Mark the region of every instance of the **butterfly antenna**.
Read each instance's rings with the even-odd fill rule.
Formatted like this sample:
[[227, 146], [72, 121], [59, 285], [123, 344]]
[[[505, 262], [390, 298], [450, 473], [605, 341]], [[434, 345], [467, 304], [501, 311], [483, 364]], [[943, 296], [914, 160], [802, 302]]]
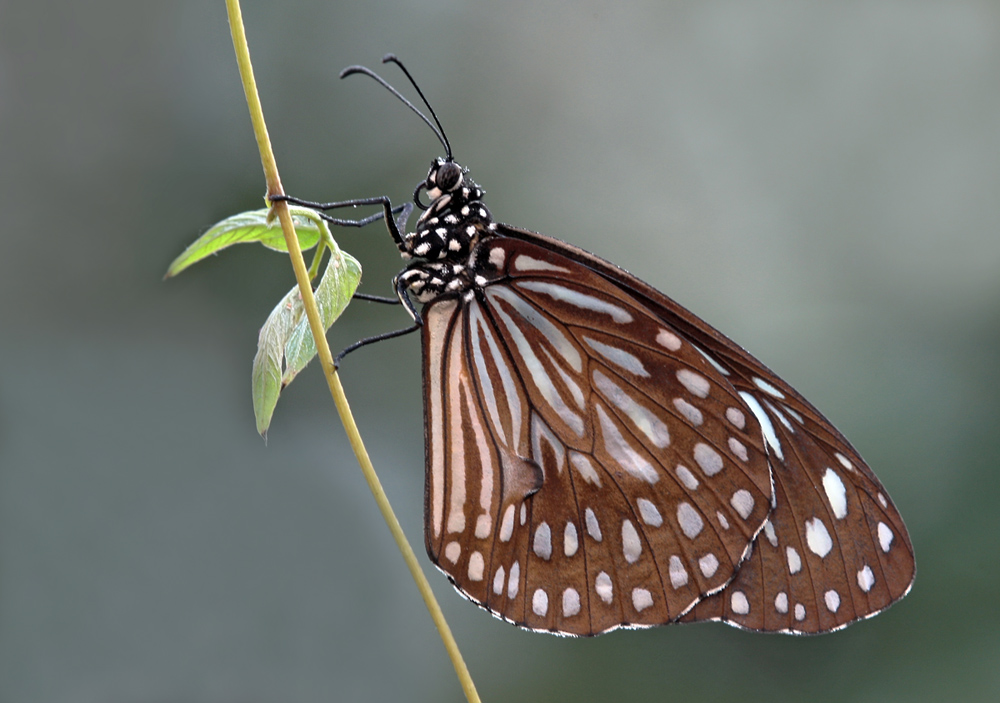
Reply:
[[421, 98], [434, 120], [433, 122], [410, 101], [380, 76], [366, 67], [358, 65], [349, 66], [340, 73], [340, 79], [356, 73], [360, 73], [366, 75], [379, 83], [408, 107], [428, 125], [435, 134], [445, 149], [448, 161], [452, 161], [452, 153], [450, 145], [436, 114], [421, 90], [405, 67], [394, 54], [388, 54], [383, 59], [383, 63], [390, 62], [396, 63], [402, 70]]

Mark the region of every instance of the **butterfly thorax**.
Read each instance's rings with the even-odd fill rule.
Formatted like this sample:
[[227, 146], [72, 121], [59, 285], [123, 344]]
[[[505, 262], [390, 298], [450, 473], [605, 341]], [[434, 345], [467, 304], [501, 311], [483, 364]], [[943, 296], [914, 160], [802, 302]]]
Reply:
[[400, 248], [403, 259], [418, 258], [397, 277], [420, 302], [427, 302], [445, 293], [459, 293], [472, 287], [473, 281], [468, 270], [470, 253], [482, 237], [493, 232], [496, 226], [488, 209], [482, 202], [484, 190], [466, 176], [467, 170], [452, 161], [438, 157], [432, 164], [427, 177], [418, 190], [425, 188], [432, 202], [418, 219], [414, 231], [403, 234]]

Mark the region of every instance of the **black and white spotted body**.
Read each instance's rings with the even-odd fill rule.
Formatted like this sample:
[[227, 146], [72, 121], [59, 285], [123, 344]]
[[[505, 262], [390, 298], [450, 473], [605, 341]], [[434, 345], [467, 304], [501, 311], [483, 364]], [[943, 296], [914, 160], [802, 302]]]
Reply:
[[414, 295], [419, 302], [425, 303], [443, 294], [451, 293], [458, 294], [473, 287], [475, 282], [468, 270], [475, 263], [469, 261], [470, 254], [481, 239], [495, 230], [496, 226], [489, 211], [482, 202], [484, 190], [467, 177], [467, 171], [450, 159], [438, 158], [432, 164], [425, 182], [421, 185], [431, 198], [431, 203], [418, 220], [414, 231], [403, 234], [398, 246], [404, 259], [418, 258], [397, 276], [397, 284]]

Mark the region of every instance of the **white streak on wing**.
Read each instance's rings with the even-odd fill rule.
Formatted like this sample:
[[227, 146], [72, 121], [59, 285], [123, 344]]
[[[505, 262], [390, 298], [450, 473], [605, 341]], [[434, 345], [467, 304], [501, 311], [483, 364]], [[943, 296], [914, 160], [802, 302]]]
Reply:
[[585, 400], [582, 389], [572, 377], [562, 369], [561, 365], [556, 362], [546, 347], [541, 347], [542, 352], [559, 375], [570, 392], [576, 405], [582, 410], [585, 406]]
[[766, 399], [764, 399], [764, 403], [771, 412], [781, 423], [784, 426], [792, 433], [796, 431], [789, 421], [776, 406]]
[[502, 444], [517, 451], [517, 447], [511, 447], [500, 418], [496, 394], [482, 350], [480, 340], [484, 340], [492, 358], [493, 365], [501, 379], [511, 417], [511, 427], [514, 435], [513, 441], [517, 443], [521, 421], [521, 409], [513, 378], [501, 353], [493, 331], [484, 319], [480, 305], [475, 301], [469, 306], [472, 335], [472, 354], [476, 367], [481, 389], [494, 427]]
[[531, 424], [532, 458], [544, 470], [548, 468], [543, 461], [543, 456], [541, 444], [542, 440], [548, 443], [556, 457], [557, 463], [557, 472], [561, 475], [566, 463], [566, 449], [553, 432], [537, 413], [532, 412]]
[[771, 384], [764, 380], [758, 377], [753, 377], [753, 382], [762, 390], [772, 396], [779, 399], [784, 399], [785, 395]]
[[535, 385], [543, 397], [557, 414], [578, 437], [582, 437], [584, 433], [584, 422], [582, 417], [571, 410], [561, 396], [544, 366], [534, 352], [530, 343], [521, 330], [507, 312], [501, 306], [495, 306], [494, 309], [506, 328], [510, 336], [513, 340]]
[[[462, 533], [465, 528], [465, 519], [464, 506], [466, 498], [466, 484], [465, 447], [463, 420], [461, 409], [461, 396], [467, 393], [468, 378], [456, 375], [452, 376], [450, 386], [458, 386], [449, 388], [448, 399], [450, 458], [450, 492], [446, 532], [451, 533]], [[453, 344], [449, 356], [449, 368], [460, 369], [462, 348], [460, 344]]]
[[602, 406], [598, 404], [596, 410], [601, 425], [605, 448], [609, 455], [626, 471], [635, 477], [654, 485], [658, 481], [659, 477], [654, 467], [628, 444], [612, 420]]
[[553, 323], [527, 300], [509, 289], [499, 286], [493, 286], [487, 289], [487, 297], [496, 305], [496, 299], [501, 299], [508, 303], [526, 322], [532, 326], [550, 343], [552, 347], [569, 365], [574, 371], [582, 372], [582, 358], [577, 348], [558, 326]]
[[564, 302], [580, 308], [610, 315], [614, 321], [624, 325], [633, 321], [631, 314], [626, 310], [596, 297], [573, 290], [562, 285], [543, 281], [535, 281], [518, 281], [515, 285], [521, 288], [545, 294], [558, 301]]
[[693, 347], [718, 371], [724, 375], [729, 376], [730, 372], [725, 368], [714, 358], [698, 346], [692, 344]]
[[500, 542], [508, 542], [511, 538], [514, 526], [514, 522], [515, 506], [511, 503], [506, 509], [503, 515], [499, 535]]
[[634, 398], [596, 368], [593, 373], [596, 388], [617, 407], [624, 412], [637, 428], [657, 447], [662, 449], [670, 444], [670, 434], [666, 425], [646, 407], [636, 402]]
[[570, 272], [564, 268], [523, 254], [518, 256], [514, 259], [513, 266], [515, 270], [522, 271], [550, 271], [568, 273]]
[[494, 477], [493, 455], [486, 436], [486, 431], [481, 422], [481, 417], [477, 412], [473, 404], [467, 383], [462, 384], [463, 395], [470, 420], [470, 426], [475, 437], [477, 449], [480, 457], [481, 477], [480, 505], [485, 511], [489, 512], [491, 506]]
[[584, 342], [607, 360], [626, 371], [638, 376], [645, 378], [651, 376], [645, 368], [640, 360], [629, 352], [621, 349], [595, 340], [588, 337], [584, 337]]
[[744, 391], [739, 391], [740, 396], [756, 417], [761, 426], [763, 436], [767, 443], [774, 451], [779, 460], [783, 460], [783, 454], [781, 446], [769, 417], [763, 408], [754, 396], [748, 392]]
[[786, 412], [801, 425], [805, 423], [801, 414], [800, 414], [791, 407], [786, 404], [783, 406]]
[[[444, 380], [440, 371], [444, 368], [444, 364], [435, 362], [429, 374], [428, 402], [429, 422], [431, 428], [430, 465], [431, 520], [434, 536], [439, 537], [443, 528], [443, 517], [445, 454], [444, 412], [442, 405]], [[443, 350], [446, 339], [447, 326], [454, 315], [457, 305], [455, 300], [432, 305], [424, 318], [429, 333], [428, 358], [435, 360], [443, 360]], [[455, 334], [459, 336], [460, 341], [461, 330], [457, 328]]]
[[587, 456], [575, 451], [569, 450], [569, 459], [572, 466], [577, 469], [583, 479], [589, 483], [596, 485], [597, 487], [601, 487], [600, 476]]

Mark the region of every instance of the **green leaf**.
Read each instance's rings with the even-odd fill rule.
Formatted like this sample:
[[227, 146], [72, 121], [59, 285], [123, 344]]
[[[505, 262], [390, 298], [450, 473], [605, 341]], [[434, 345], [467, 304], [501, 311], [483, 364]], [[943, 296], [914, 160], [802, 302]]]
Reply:
[[[272, 311], [260, 332], [257, 353], [254, 359], [252, 377], [253, 403], [258, 432], [265, 437], [280, 393], [310, 361], [316, 354], [316, 349], [297, 285], [286, 295]], [[328, 330], [348, 305], [360, 282], [362, 268], [355, 258], [334, 247], [319, 284], [314, 291], [324, 330]]]
[[[268, 222], [269, 209], [244, 212], [227, 218], [215, 225], [202, 235], [171, 263], [165, 277], [169, 278], [178, 274], [193, 264], [234, 244], [258, 242], [273, 250], [287, 252], [287, 246], [279, 221]], [[322, 236], [322, 232], [325, 227], [314, 211], [302, 208], [290, 208], [294, 225], [302, 250], [308, 250], [315, 246]]]

